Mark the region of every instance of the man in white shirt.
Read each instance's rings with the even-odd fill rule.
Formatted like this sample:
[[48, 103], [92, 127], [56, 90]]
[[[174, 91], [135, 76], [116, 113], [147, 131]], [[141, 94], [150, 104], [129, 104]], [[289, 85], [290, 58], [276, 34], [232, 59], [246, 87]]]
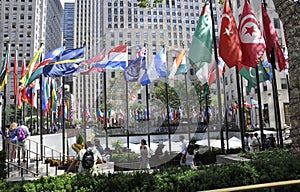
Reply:
[[185, 162], [185, 157], [187, 149], [187, 143], [184, 139], [186, 138], [182, 135], [179, 136], [179, 140], [181, 143], [181, 158], [180, 163], [181, 165], [185, 164], [184, 160]]

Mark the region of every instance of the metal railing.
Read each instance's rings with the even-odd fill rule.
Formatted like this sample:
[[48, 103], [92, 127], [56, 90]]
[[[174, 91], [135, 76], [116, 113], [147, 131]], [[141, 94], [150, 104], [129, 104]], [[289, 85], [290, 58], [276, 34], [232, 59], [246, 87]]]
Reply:
[[[43, 147], [43, 150], [46, 151], [46, 149], [51, 150], [51, 159], [58, 158], [61, 162], [62, 158], [62, 154], [60, 151], [53, 149], [50, 147], [43, 145], [41, 146], [38, 142], [28, 139], [27, 139], [29, 143], [28, 149], [24, 149], [26, 150], [26, 162], [25, 167], [21, 165], [21, 146], [20, 148], [17, 144], [11, 143], [12, 142], [7, 143], [8, 156], [7, 167], [7, 176], [10, 177], [10, 168], [11, 166], [16, 167], [20, 170], [20, 176], [23, 177], [24, 175], [24, 170], [28, 173], [30, 173], [34, 175], [32, 176], [37, 176], [39, 171], [39, 164], [38, 162], [43, 160], [43, 159], [47, 158], [46, 153], [43, 154], [45, 155], [39, 155], [38, 150], [39, 146]], [[17, 150], [18, 158], [17, 164], [10, 162], [11, 156], [10, 148], [11, 146], [15, 146]], [[35, 158], [30, 158], [32, 153], [35, 157], [36, 166], [36, 170], [35, 172], [30, 170], [29, 167], [29, 162]], [[30, 150], [32, 145], [32, 143], [36, 145], [36, 151]], [[46, 165], [46, 175], [48, 175], [49, 174], [48, 169], [49, 171], [48, 164], [50, 163], [45, 163]], [[55, 171], [55, 175], [57, 175], [57, 166], [54, 167], [56, 167]], [[55, 153], [59, 154], [56, 156], [53, 154]], [[66, 153], [65, 156], [67, 156]]]
[[274, 182], [259, 184], [250, 185], [234, 187], [218, 189], [210, 190], [204, 190], [207, 192], [225, 192], [242, 191], [246, 191], [251, 190], [251, 191], [259, 189], [269, 189], [271, 192], [273, 188], [287, 186], [296, 185], [300, 185], [300, 180], [290, 180], [288, 181], [284, 181]]

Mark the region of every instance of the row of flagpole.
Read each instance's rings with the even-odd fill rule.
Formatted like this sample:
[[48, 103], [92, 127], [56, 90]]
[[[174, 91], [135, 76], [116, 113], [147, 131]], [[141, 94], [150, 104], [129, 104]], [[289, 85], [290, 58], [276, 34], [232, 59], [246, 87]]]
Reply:
[[[240, 83], [243, 83], [239, 79], [239, 71], [237, 63], [233, 65], [226, 62], [229, 67], [235, 66], [236, 70], [236, 77], [238, 96], [239, 114], [241, 133], [242, 147], [244, 150], [244, 120], [243, 116], [244, 116], [241, 98], [244, 98], [240, 92]], [[278, 128], [281, 129], [280, 120], [280, 114], [278, 105], [278, 101], [279, 100], [275, 101], [277, 95], [276, 84], [276, 78], [273, 82], [273, 95], [276, 113], [279, 114], [279, 119], [278, 116], [276, 121]], [[107, 115], [106, 94], [106, 73], [104, 70], [103, 74], [104, 82], [104, 103], [105, 105], [104, 110], [104, 114]], [[214, 27], [214, 21], [212, 18], [212, 31], [213, 31], [212, 35], [214, 39], [213, 43], [215, 48], [215, 60], [218, 61], [218, 53], [216, 47], [217, 47], [215, 38]], [[167, 83], [166, 83], [167, 105], [167, 114], [168, 132], [170, 133], [169, 115], [168, 98], [168, 92]], [[218, 93], [219, 117], [220, 120], [222, 116], [221, 97], [222, 94]], [[41, 141], [42, 145], [43, 116], [43, 111], [41, 106], [40, 113], [41, 117], [40, 122], [41, 130], [40, 128]], [[147, 104], [148, 135], [148, 139], [150, 142], [149, 129], [149, 104]], [[216, 70], [217, 80], [217, 88], [220, 92], [219, 74], [219, 70]], [[256, 67], [256, 71], [257, 85], [259, 88], [259, 83], [258, 67]], [[262, 120], [260, 116], [259, 124], [260, 123], [261, 132], [263, 135], [263, 129]], [[83, 118], [84, 129], [86, 132], [86, 119], [85, 114]], [[104, 126], [106, 133], [107, 138], [107, 123], [106, 118], [104, 122]], [[205, 15], [205, 10], [207, 5], [205, 5], [202, 12], [201, 16]], [[146, 84], [146, 97], [148, 97], [148, 84]], [[42, 76], [40, 76], [40, 87], [42, 87], [42, 83], [43, 81]], [[84, 115], [86, 112], [86, 104], [84, 99], [84, 111]], [[5, 119], [2, 124], [2, 130], [5, 126]], [[40, 102], [42, 106], [42, 95], [41, 93]], [[7, 51], [9, 51], [9, 43], [7, 43]], [[208, 106], [206, 101], [206, 111], [208, 111]], [[211, 14], [210, 17], [213, 17], [213, 13], [214, 12], [210, 11]], [[226, 0], [224, 7], [229, 2]], [[216, 68], [218, 68], [218, 62], [216, 62]], [[210, 2], [211, 9], [212, 11], [212, 2]], [[274, 67], [271, 69], [274, 70], [273, 75], [275, 75]], [[275, 66], [275, 59], [272, 65]], [[260, 91], [257, 96], [260, 98]], [[6, 103], [5, 96], [4, 98], [4, 104]], [[279, 131], [279, 136], [282, 140], [282, 138]], [[127, 131], [128, 129], [128, 119], [127, 121]], [[108, 146], [107, 139], [106, 140], [106, 146]], [[63, 128], [64, 126], [64, 117], [63, 119]], [[262, 99], [258, 99], [260, 103]], [[129, 116], [127, 110], [127, 118]], [[149, 98], [146, 98], [147, 103]], [[41, 88], [40, 93], [43, 92]], [[126, 89], [126, 96], [128, 92]], [[5, 109], [4, 112], [4, 118], [5, 116]], [[4, 89], [6, 95], [6, 90]], [[65, 139], [63, 135], [63, 140]], [[64, 105], [64, 102], [61, 103]], [[261, 106], [261, 103], [258, 105]], [[261, 110], [261, 107], [258, 109]], [[63, 110], [65, 110], [64, 108], [63, 106]], [[85, 139], [86, 141], [86, 134]], [[42, 148], [41, 153], [42, 155]], [[42, 60], [39, 61], [42, 62]], [[85, 86], [85, 80], [84, 83]], [[128, 105], [127, 108], [128, 111]], [[227, 124], [226, 127], [227, 130]], [[170, 140], [170, 134], [169, 137]], [[64, 93], [64, 88], [63, 91]]]

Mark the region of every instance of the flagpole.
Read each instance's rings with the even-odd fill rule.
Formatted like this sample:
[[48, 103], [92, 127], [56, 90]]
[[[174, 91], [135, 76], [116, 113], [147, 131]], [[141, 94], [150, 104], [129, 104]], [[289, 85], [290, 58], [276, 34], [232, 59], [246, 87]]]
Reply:
[[127, 141], [127, 149], [129, 149], [129, 120], [128, 107], [129, 109], [128, 102], [128, 83], [129, 82], [125, 81], [126, 95], [125, 93], [126, 97], [126, 125]]
[[[65, 93], [65, 79], [63, 75], [62, 80], [62, 93], [61, 97], [63, 98], [61, 98], [62, 104], [61, 102], [62, 108], [62, 153], [63, 151], [62, 160], [63, 165], [65, 161], [65, 136], [66, 138], [65, 133], [65, 121], [64, 117], [65, 111], [65, 97], [64, 99]], [[66, 44], [66, 39], [63, 39], [63, 44], [65, 50]], [[84, 81], [83, 81], [84, 83], [86, 82]]]
[[242, 77], [240, 82], [241, 84], [241, 98], [242, 102], [241, 100], [241, 105], [242, 117], [244, 118], [240, 119], [240, 120], [244, 126], [245, 128], [246, 126], [245, 120], [245, 116], [244, 113], [245, 115], [244, 106], [244, 94], [243, 89], [244, 91], [243, 87], [244, 87], [243, 83], [243, 79]]
[[[147, 83], [146, 86], [146, 100], [147, 116], [147, 133], [148, 145], [150, 148], [150, 140], [151, 142], [150, 133], [150, 123], [149, 108], [149, 88]], [[148, 50], [148, 43], [147, 45], [146, 39], [144, 45], [144, 46], [146, 50]], [[147, 67], [148, 51], [147, 51], [146, 60], [146, 64], [145, 64]]]
[[[23, 122], [25, 122], [25, 102], [20, 101], [22, 102], [22, 110], [21, 108], [22, 118]], [[26, 64], [26, 55], [24, 52], [23, 57], [24, 67]], [[32, 123], [31, 121], [30, 129], [29, 130], [32, 135]], [[21, 100], [23, 99], [21, 98], [20, 98]], [[31, 118], [32, 121], [32, 116]], [[30, 114], [32, 115], [32, 113]], [[25, 67], [24, 68], [25, 70]], [[20, 94], [19, 95], [20, 97]]]
[[258, 66], [255, 68], [256, 72], [256, 76], [257, 90], [258, 102], [259, 118], [259, 122], [261, 137], [261, 142], [262, 150], [264, 150], [264, 147], [263, 142], [264, 144], [263, 137], [264, 133], [263, 130], [263, 126], [262, 111], [261, 95], [259, 81], [259, 73]]
[[[167, 120], [168, 132], [169, 148], [169, 152], [171, 155], [171, 133], [170, 122], [169, 109], [169, 105], [168, 90], [167, 78], [166, 76], [165, 83], [165, 87], [166, 99], [167, 115]], [[167, 50], [166, 52], [166, 59], [167, 69], [168, 67], [168, 61]], [[166, 45], [163, 45], [163, 49], [165, 46]]]
[[[275, 55], [274, 46], [271, 51], [271, 55], [270, 59], [271, 61], [273, 78], [272, 79], [272, 85], [273, 97], [274, 105], [275, 117], [276, 127], [277, 137], [277, 141], [281, 149], [282, 147], [283, 149], [283, 141], [281, 123], [281, 117], [279, 104], [278, 97], [277, 83], [276, 79], [275, 68]], [[265, 11], [267, 11], [266, 9], [267, 5], [265, 1], [266, 0], [263, 0]], [[278, 139], [279, 136], [279, 141]]]
[[225, 88], [225, 80], [224, 82], [225, 76], [223, 72], [222, 76], [223, 80], [223, 90], [224, 98], [225, 114], [225, 126], [226, 142], [226, 149], [228, 153], [229, 149], [229, 143], [228, 136], [229, 138], [228, 129], [228, 118], [227, 120], [228, 116], [227, 105], [226, 99]]
[[242, 151], [245, 152], [245, 148], [244, 137], [245, 134], [244, 127], [242, 119], [242, 114], [243, 116], [241, 108], [241, 98], [240, 83], [238, 70], [238, 66], [235, 66], [236, 72], [236, 77], [237, 87], [238, 101], [238, 105], [239, 111], [238, 109], [239, 115], [239, 120], [240, 118], [239, 124], [241, 132], [241, 137]]
[[[39, 80], [40, 78], [40, 83], [39, 81], [40, 87], [40, 149], [41, 161], [43, 161], [43, 110], [42, 103], [43, 99], [42, 94], [43, 88], [42, 84], [43, 80], [43, 75], [40, 75]], [[41, 40], [40, 45], [41, 46], [43, 46], [43, 40]], [[40, 61], [41, 62], [42, 60], [42, 54], [41, 52]], [[37, 120], [38, 122], [38, 119]]]
[[14, 83], [14, 107], [15, 105], [14, 112], [14, 122], [17, 122], [17, 107], [18, 109], [17, 104], [18, 92], [15, 88], [15, 85], [17, 85], [17, 82], [16, 82], [18, 78], [16, 77], [18, 77], [17, 73], [18, 63], [17, 54], [18, 56], [18, 50], [19, 46], [17, 44], [15, 48], [16, 49], [15, 52], [14, 68], [14, 76], [15, 74]]
[[[5, 143], [6, 139], [6, 120], [5, 122], [6, 116], [6, 83], [4, 86], [3, 102], [2, 119], [3, 117], [2, 122], [2, 147], [3, 151], [7, 151], [6, 150], [5, 146], [6, 147]], [[10, 47], [10, 40], [8, 36], [5, 40], [6, 42], [6, 53], [9, 54], [11, 53], [9, 53]], [[10, 57], [6, 55], [5, 57], [7, 56], [8, 58], [7, 59]], [[9, 61], [5, 61], [7, 62]], [[7, 66], [7, 63], [6, 64]]]
[[210, 4], [212, 24], [212, 32], [214, 49], [214, 53], [216, 64], [215, 62], [216, 68], [216, 79], [217, 83], [218, 99], [218, 111], [219, 115], [218, 116], [218, 120], [220, 123], [221, 125], [221, 120], [223, 115], [222, 114], [221, 94], [220, 83], [220, 78], [218, 62], [218, 55], [216, 39], [215, 30], [214, 16], [213, 13], [212, 0], [210, 0]]

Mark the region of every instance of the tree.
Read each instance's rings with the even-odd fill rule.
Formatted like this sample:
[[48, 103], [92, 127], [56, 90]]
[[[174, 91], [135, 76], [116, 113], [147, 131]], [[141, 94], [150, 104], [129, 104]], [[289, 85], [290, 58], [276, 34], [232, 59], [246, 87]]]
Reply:
[[299, 77], [300, 71], [299, 63], [300, 49], [300, 29], [299, 31], [300, 25], [300, 0], [273, 0], [276, 10], [283, 24], [288, 47], [289, 57], [289, 76], [290, 88], [289, 86], [290, 96], [289, 106], [291, 126], [292, 130], [291, 129], [292, 144], [295, 152], [300, 152], [300, 120], [299, 116], [300, 112], [300, 75]]
[[[165, 84], [164, 82], [160, 82], [154, 89], [151, 93], [156, 99], [161, 101], [164, 105], [165, 108], [167, 105], [166, 89]], [[167, 84], [168, 94], [168, 101], [169, 107], [174, 108], [178, 108], [180, 105], [180, 101], [179, 97], [174, 88], [175, 87], [172, 87]]]

